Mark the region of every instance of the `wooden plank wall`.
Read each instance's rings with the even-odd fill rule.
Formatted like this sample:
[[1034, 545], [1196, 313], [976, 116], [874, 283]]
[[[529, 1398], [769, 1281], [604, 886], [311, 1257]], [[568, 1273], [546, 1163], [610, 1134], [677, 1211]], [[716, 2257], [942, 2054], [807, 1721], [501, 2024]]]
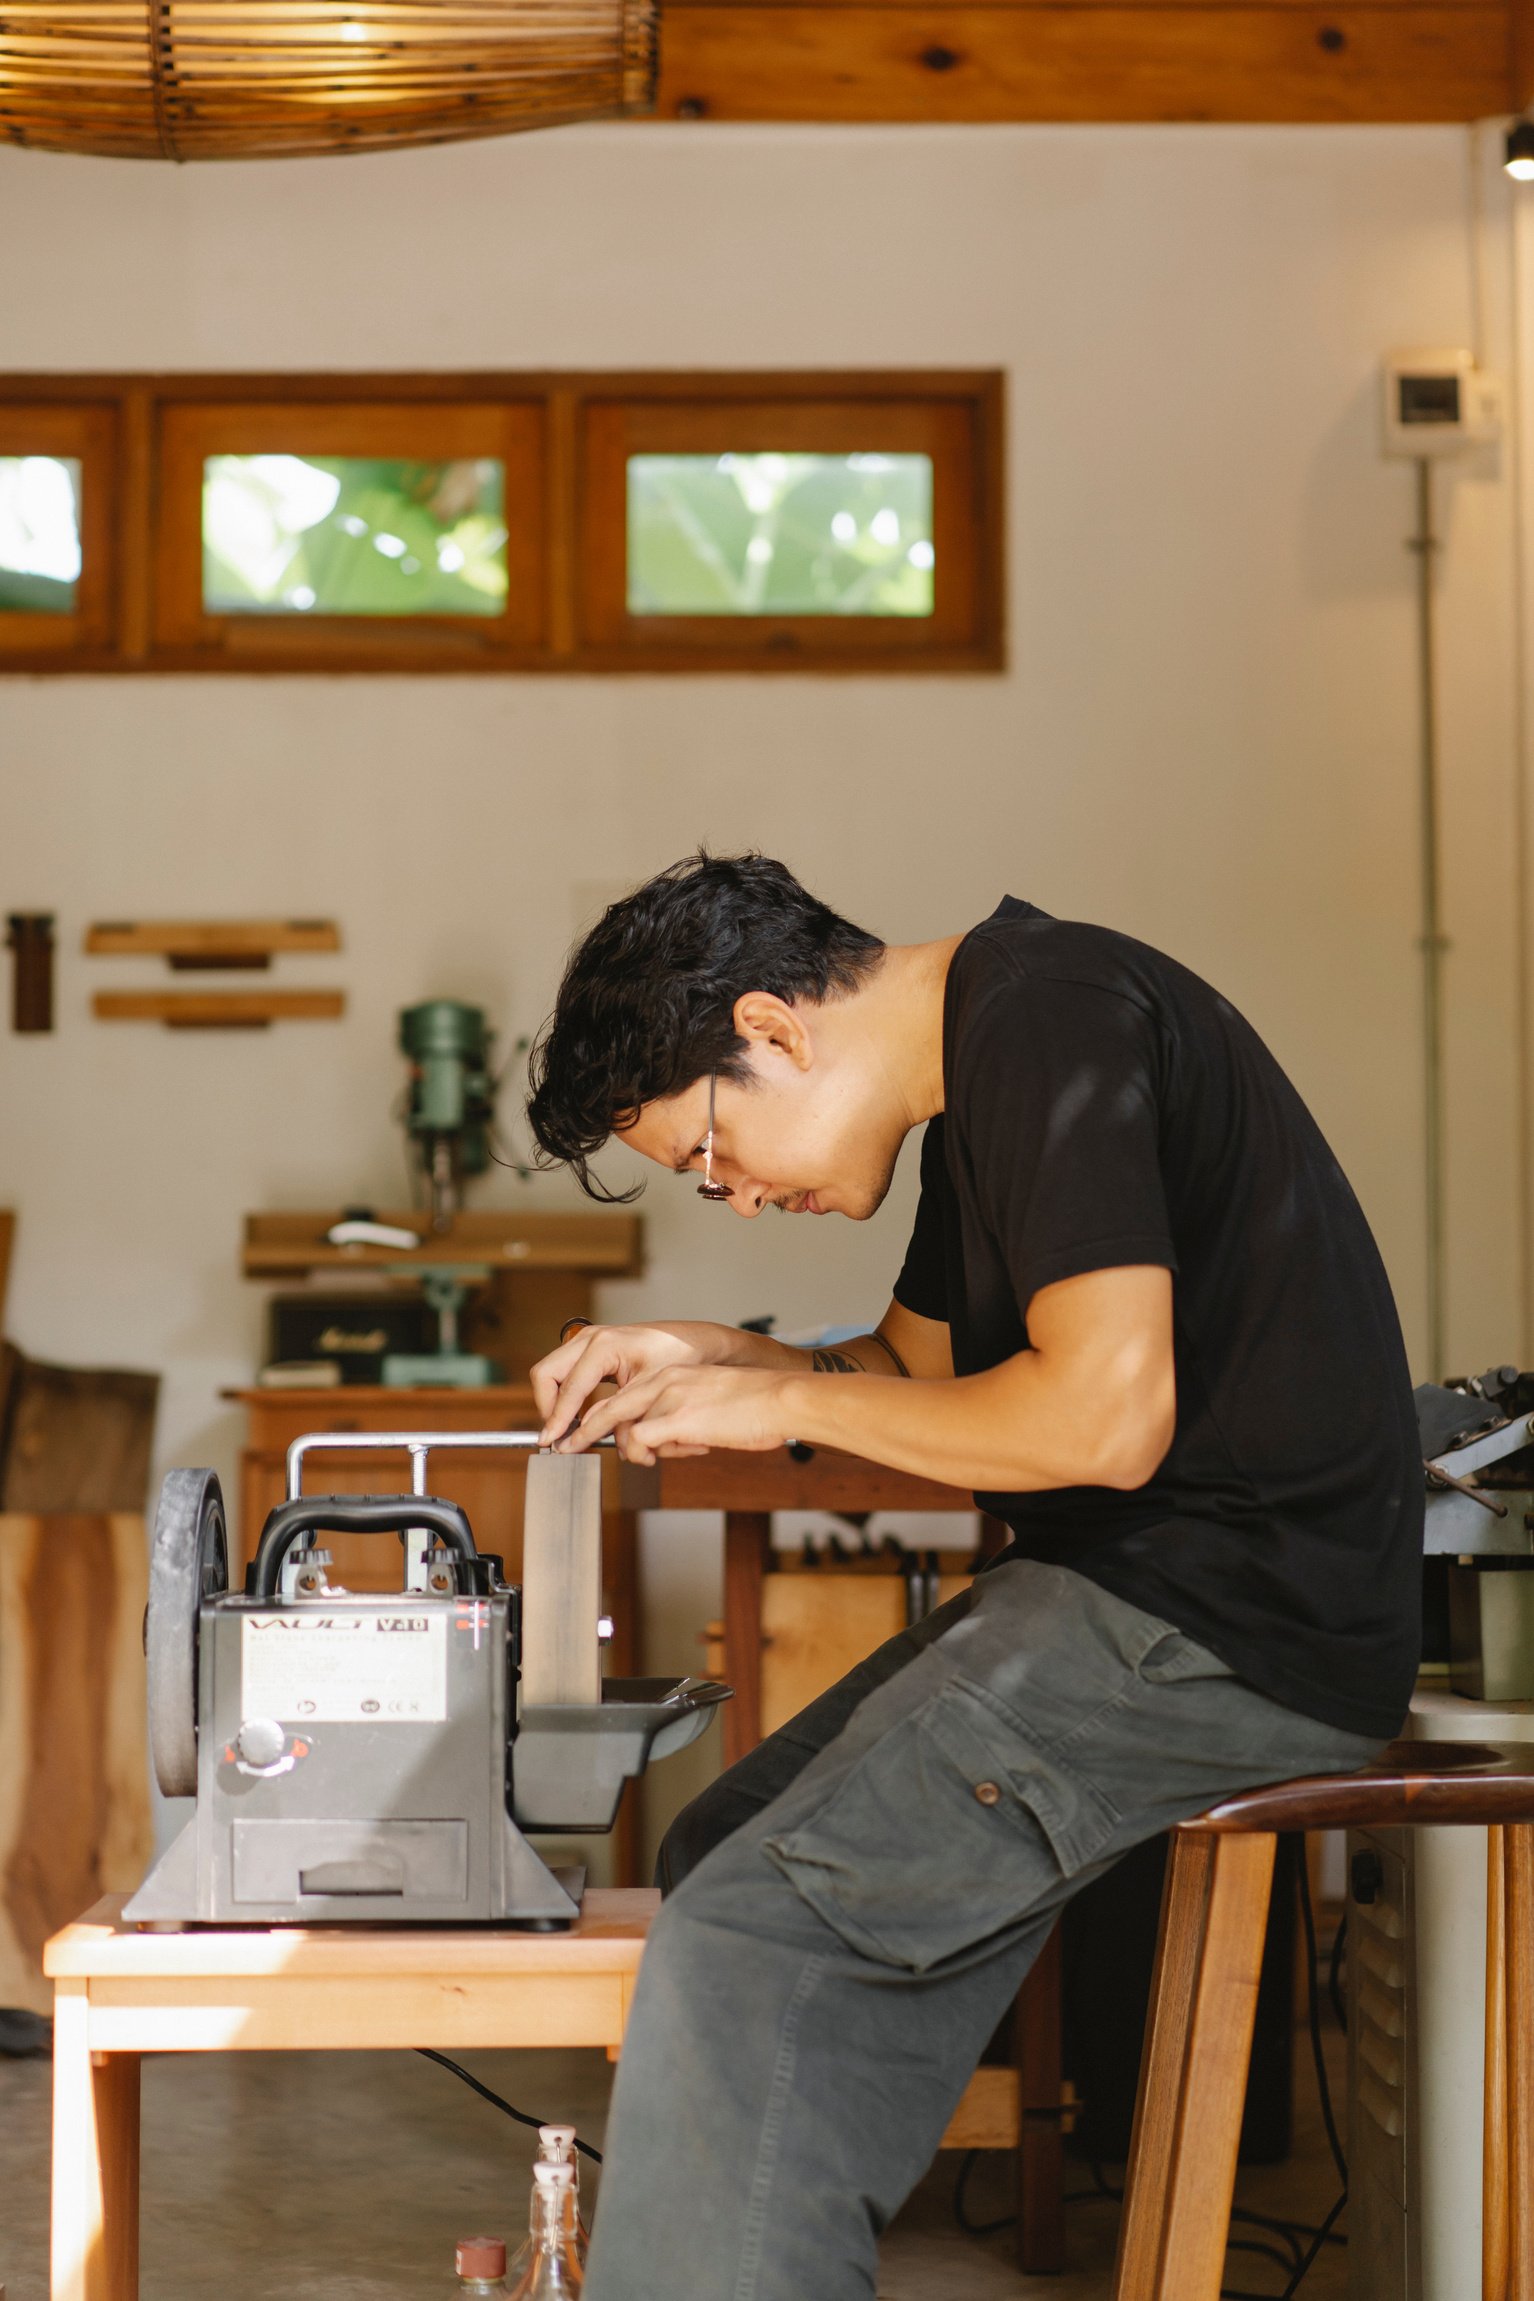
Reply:
[[658, 109], [662, 117], [747, 120], [985, 122], [1008, 121], [1455, 122], [1515, 111], [1534, 90], [1534, 0], [1238, 0], [1052, 0], [877, 0], [668, 0], [663, 18]]
[[147, 1582], [145, 1519], [137, 1513], [0, 1515], [0, 1747], [7, 1753], [0, 1775], [0, 2005], [49, 2012], [53, 1993], [41, 1974], [40, 1951], [46, 1938], [106, 1892], [130, 1890], [141, 1880], [153, 1848], [147, 1768], [142, 1621]]

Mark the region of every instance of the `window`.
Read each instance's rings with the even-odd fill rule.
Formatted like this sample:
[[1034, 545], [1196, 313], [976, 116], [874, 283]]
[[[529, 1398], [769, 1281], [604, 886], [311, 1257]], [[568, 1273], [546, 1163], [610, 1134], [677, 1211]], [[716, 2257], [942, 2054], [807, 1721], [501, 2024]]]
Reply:
[[1002, 664], [1000, 378], [921, 372], [897, 375], [293, 376], [0, 379], [0, 667], [22, 669], [989, 670]]
[[381, 615], [502, 614], [508, 595], [505, 465], [497, 458], [419, 461], [248, 453], [204, 458], [202, 493], [203, 607], [209, 613]]
[[755, 453], [715, 455], [629, 455], [627, 466], [627, 601], [629, 614], [927, 616], [933, 614], [932, 459], [927, 455]]
[[544, 409], [535, 401], [311, 398], [297, 381], [288, 397], [261, 400], [240, 392], [167, 403], [159, 421], [161, 483], [154, 546], [156, 644], [177, 660], [269, 660], [293, 667], [365, 664], [520, 660], [538, 649], [545, 631]]
[[797, 378], [625, 378], [619, 391], [591, 387], [580, 409], [582, 501], [582, 640], [606, 662], [674, 669], [706, 664], [716, 668], [987, 668], [1001, 662], [999, 390], [994, 377], [814, 377]]
[[75, 612], [81, 561], [81, 460], [76, 457], [23, 454], [0, 457], [0, 612], [68, 616]]
[[88, 654], [107, 635], [115, 583], [112, 520], [116, 414], [110, 407], [0, 401], [0, 667], [23, 658], [61, 666]]

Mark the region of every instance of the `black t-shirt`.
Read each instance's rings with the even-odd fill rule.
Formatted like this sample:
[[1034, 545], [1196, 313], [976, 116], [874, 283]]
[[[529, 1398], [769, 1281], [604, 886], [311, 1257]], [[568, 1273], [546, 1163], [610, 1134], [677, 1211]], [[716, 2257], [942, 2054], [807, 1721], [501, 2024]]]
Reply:
[[1177, 1408], [1174, 1441], [1155, 1476], [1134, 1492], [1092, 1487], [975, 1497], [1014, 1528], [1016, 1553], [1068, 1566], [1203, 1642], [1244, 1680], [1296, 1711], [1362, 1734], [1391, 1737], [1403, 1721], [1419, 1656], [1423, 1486], [1407, 1364], [1389, 1283], [1363, 1213], [1318, 1127], [1272, 1056], [1232, 1005], [1181, 965], [1121, 934], [1060, 920], [1009, 898], [959, 945], [949, 970], [944, 1013], [945, 1112], [925, 1132], [920, 1206], [895, 1298], [920, 1316], [949, 1323], [956, 1374], [978, 1373], [1027, 1348], [1026, 1305], [1041, 1287], [1092, 1270], [1150, 1263], [1173, 1271]]

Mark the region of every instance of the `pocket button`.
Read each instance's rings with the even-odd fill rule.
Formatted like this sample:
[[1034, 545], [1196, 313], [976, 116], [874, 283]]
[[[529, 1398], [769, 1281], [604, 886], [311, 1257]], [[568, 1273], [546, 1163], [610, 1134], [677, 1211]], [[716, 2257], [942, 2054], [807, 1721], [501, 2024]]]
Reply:
[[993, 1807], [999, 1803], [1002, 1793], [998, 1784], [991, 1780], [985, 1780], [975, 1785], [973, 1795], [982, 1805]]

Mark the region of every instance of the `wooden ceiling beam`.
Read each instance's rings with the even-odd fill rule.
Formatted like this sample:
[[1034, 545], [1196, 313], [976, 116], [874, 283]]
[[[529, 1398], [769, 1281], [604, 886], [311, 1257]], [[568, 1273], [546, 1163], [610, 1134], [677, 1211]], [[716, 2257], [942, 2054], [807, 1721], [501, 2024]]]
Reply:
[[663, 20], [657, 111], [661, 117], [730, 120], [852, 122], [1167, 121], [1380, 123], [1465, 121], [1517, 109], [1512, 86], [1534, 81], [1534, 0], [1273, 0], [1115, 0], [1108, 6], [1093, 0], [981, 0], [669, 0]]

